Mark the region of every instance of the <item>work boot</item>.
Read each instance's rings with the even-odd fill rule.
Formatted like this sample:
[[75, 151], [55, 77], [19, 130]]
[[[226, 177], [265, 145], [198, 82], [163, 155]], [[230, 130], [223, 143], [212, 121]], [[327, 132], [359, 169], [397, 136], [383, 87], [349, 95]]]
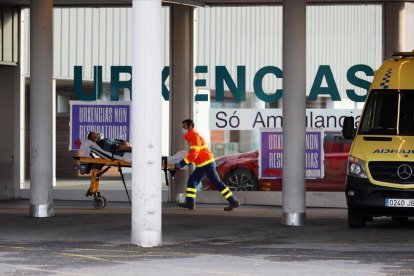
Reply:
[[229, 203], [229, 206], [228, 206], [224, 208], [224, 211], [231, 211], [235, 208], [239, 207], [240, 206], [240, 202], [237, 200], [233, 203]]
[[195, 206], [186, 205], [188, 204], [186, 203], [177, 203], [177, 205], [183, 208], [186, 208], [190, 210], [194, 210], [195, 208]]

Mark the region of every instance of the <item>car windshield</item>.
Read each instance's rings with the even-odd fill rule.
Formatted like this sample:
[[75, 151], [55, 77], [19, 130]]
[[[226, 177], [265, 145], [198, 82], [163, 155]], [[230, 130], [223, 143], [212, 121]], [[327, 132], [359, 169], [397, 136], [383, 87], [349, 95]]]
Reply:
[[359, 134], [395, 135], [414, 136], [414, 90], [375, 90], [370, 93], [367, 101], [363, 117], [361, 121], [361, 125], [359, 130]]

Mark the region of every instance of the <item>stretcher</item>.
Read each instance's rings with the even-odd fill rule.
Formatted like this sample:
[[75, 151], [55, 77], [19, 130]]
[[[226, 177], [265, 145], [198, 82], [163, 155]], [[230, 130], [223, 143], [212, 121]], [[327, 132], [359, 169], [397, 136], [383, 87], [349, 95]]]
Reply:
[[[73, 157], [73, 159], [77, 160], [77, 164], [73, 168], [78, 171], [81, 175], [90, 174], [90, 185], [85, 195], [86, 197], [93, 196], [93, 206], [96, 208], [105, 208], [108, 202], [106, 198], [100, 194], [99, 188], [100, 178], [112, 167], [116, 167], [121, 177], [129, 203], [131, 204], [131, 200], [129, 194], [122, 169], [132, 167], [132, 163], [124, 160], [116, 159], [117, 156], [102, 150], [93, 142], [88, 141], [83, 143], [83, 148], [81, 145], [81, 152], [90, 154], [86, 157], [78, 156]], [[175, 163], [169, 163], [168, 157], [162, 156], [161, 168], [164, 172], [167, 186], [173, 181], [175, 172], [176, 172]]]

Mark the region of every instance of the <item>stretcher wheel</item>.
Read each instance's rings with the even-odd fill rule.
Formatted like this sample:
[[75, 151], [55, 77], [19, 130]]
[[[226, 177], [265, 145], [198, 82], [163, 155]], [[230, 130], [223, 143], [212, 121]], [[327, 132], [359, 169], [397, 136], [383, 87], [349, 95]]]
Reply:
[[104, 204], [102, 208], [105, 208], [106, 207], [108, 202], [106, 198], [102, 196], [101, 195], [102, 201], [103, 199]]
[[105, 208], [107, 204], [107, 202], [106, 198], [101, 196], [102, 197], [95, 197], [93, 201], [93, 204], [94, 208], [101, 209]]

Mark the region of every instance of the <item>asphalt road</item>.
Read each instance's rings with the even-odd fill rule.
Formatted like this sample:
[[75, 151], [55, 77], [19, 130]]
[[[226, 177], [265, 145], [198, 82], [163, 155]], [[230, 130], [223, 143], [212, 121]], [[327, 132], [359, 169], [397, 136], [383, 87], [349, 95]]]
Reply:
[[276, 207], [242, 206], [232, 212], [224, 212], [221, 205], [201, 205], [194, 211], [185, 210], [170, 204], [163, 205], [163, 247], [141, 248], [130, 244], [130, 208], [124, 204], [110, 204], [106, 210], [96, 210], [81, 202], [57, 202], [53, 218], [36, 219], [28, 217], [28, 202], [0, 202], [0, 275], [414, 275], [414, 220], [397, 223], [388, 218], [379, 218], [362, 229], [349, 229], [346, 220], [346, 209], [308, 209], [305, 227], [289, 227], [280, 225], [281, 209]]

